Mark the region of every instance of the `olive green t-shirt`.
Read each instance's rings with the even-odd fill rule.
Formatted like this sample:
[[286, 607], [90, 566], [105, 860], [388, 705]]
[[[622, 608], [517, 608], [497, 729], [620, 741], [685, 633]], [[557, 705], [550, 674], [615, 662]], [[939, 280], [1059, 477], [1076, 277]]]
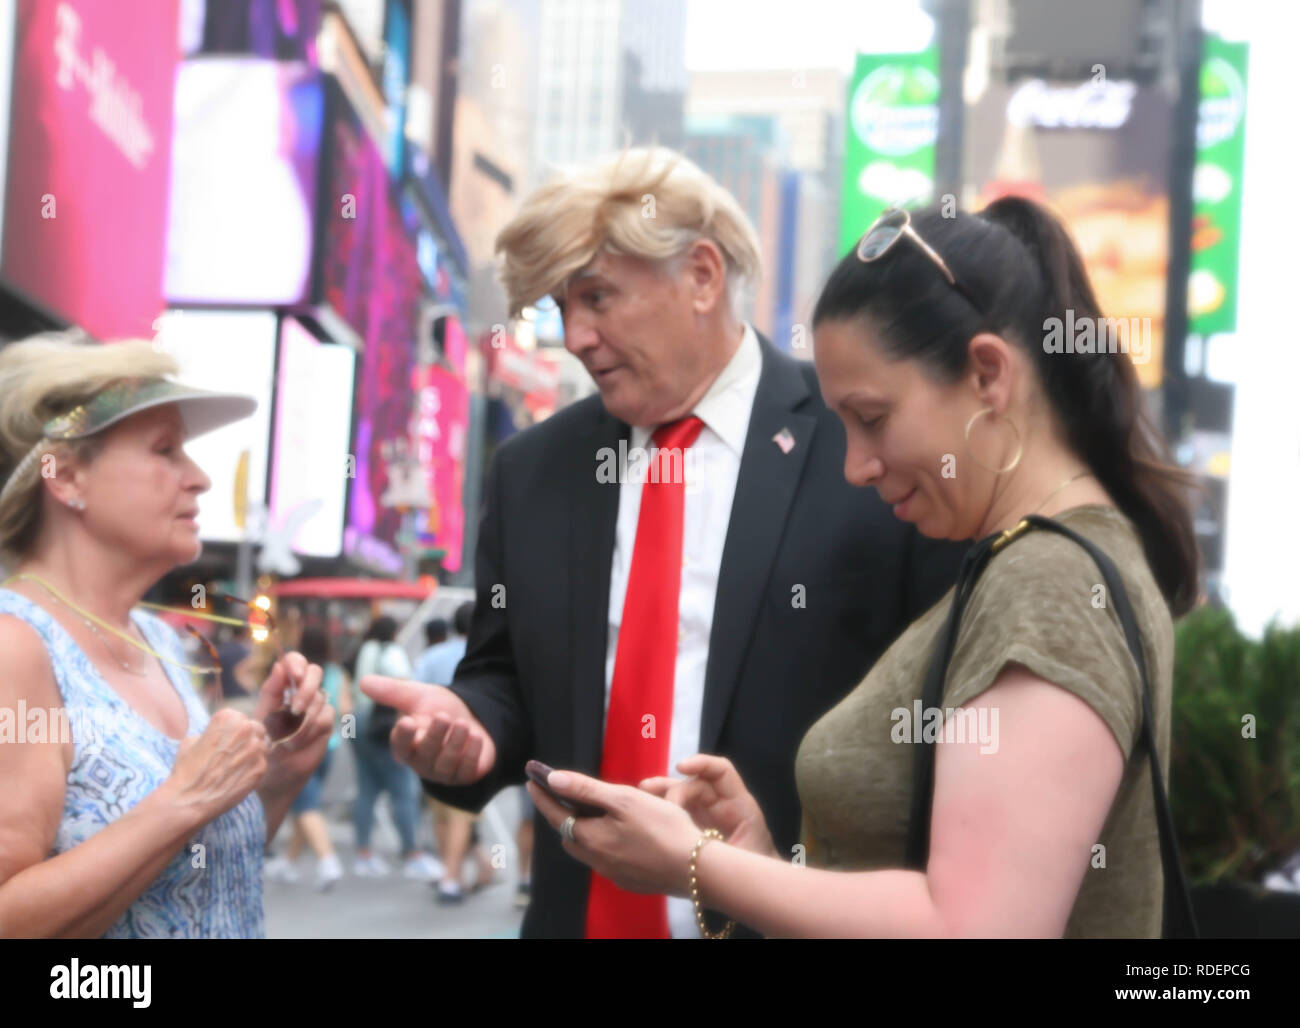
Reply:
[[[1159, 937], [1161, 928], [1163, 878], [1148, 755], [1139, 742], [1142, 719], [1140, 678], [1098, 568], [1082, 546], [1056, 533], [1034, 528], [990, 559], [965, 609], [940, 706], [945, 710], [965, 705], [993, 685], [1007, 664], [1017, 664], [1083, 699], [1108, 724], [1127, 761], [1120, 787], [1097, 843], [1105, 849], [1080, 852], [1077, 859], [1087, 870], [1065, 930], [1066, 938]], [[796, 777], [803, 810], [803, 841], [809, 866], [844, 870], [902, 868], [911, 798], [913, 750], [902, 731], [920, 699], [928, 666], [953, 597], [951, 592], [911, 625], [874, 665], [865, 680], [807, 731], [796, 757]], [[1150, 572], [1136, 529], [1119, 511], [1105, 506], [1082, 506], [1063, 512], [1056, 519], [1097, 544], [1117, 566], [1138, 621], [1151, 688], [1158, 754], [1167, 781], [1173, 637], [1170, 612]], [[970, 710], [960, 726], [968, 739], [989, 737], [990, 718], [981, 737]]]

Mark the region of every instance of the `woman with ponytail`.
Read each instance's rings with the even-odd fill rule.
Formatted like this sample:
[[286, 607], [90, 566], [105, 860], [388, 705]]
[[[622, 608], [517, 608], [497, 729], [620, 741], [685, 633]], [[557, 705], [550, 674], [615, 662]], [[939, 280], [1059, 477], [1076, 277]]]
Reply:
[[[1197, 592], [1197, 558], [1185, 475], [1170, 465], [1144, 405], [1130, 356], [1142, 359], [1138, 338], [1110, 339], [1079, 253], [1056, 217], [1031, 201], [1006, 197], [976, 215], [888, 211], [831, 274], [814, 312], [815, 360], [824, 399], [845, 424], [847, 480], [876, 489], [898, 516], [932, 539], [977, 540], [958, 586], [905, 631], [855, 690], [811, 727], [797, 752], [796, 772], [804, 815], [801, 853], [776, 853], [761, 811], [729, 761], [701, 754], [682, 766], [693, 778], [651, 780], [632, 790], [569, 772], [548, 782], [565, 799], [603, 807], [609, 815], [565, 823], [570, 812], [530, 784], [538, 809], [566, 835], [565, 849], [626, 889], [684, 895], [768, 935], [1154, 937], [1162, 931], [1162, 837], [1157, 825], [1168, 761], [1174, 618], [1190, 608]], [[1091, 327], [1093, 346], [1059, 346], [1061, 325]], [[1109, 579], [1089, 547], [1115, 565]], [[705, 846], [704, 829], [718, 829], [724, 839]], [[1149, 684], [1150, 718], [1144, 714], [1144, 681]]]

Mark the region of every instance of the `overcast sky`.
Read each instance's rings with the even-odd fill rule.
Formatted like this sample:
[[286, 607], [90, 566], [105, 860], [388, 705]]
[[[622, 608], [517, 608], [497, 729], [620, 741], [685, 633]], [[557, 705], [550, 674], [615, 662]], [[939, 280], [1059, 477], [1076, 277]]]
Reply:
[[921, 11], [918, 0], [687, 0], [686, 66], [689, 70], [753, 68], [757, 69], [838, 67], [850, 71], [855, 52], [911, 51], [924, 47], [932, 30], [929, 18]]

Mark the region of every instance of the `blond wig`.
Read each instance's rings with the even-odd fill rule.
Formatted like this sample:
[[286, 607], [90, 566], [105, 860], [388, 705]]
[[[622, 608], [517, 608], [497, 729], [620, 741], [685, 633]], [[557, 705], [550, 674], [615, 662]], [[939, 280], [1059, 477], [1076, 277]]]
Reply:
[[568, 172], [535, 190], [497, 237], [496, 248], [503, 257], [501, 275], [513, 316], [548, 294], [562, 292], [573, 275], [591, 263], [601, 252], [665, 263], [683, 254], [696, 240], [710, 239], [720, 248], [726, 264], [728, 296], [734, 313], [739, 292], [756, 284], [762, 271], [757, 235], [734, 197], [691, 161], [674, 151], [656, 147], [628, 149], [601, 163]]
[[[156, 378], [177, 374], [177, 362], [145, 339], [105, 344], [92, 343], [76, 333], [44, 333], [0, 348], [0, 496], [0, 559], [12, 565], [22, 558], [36, 539], [41, 513], [42, 443], [46, 423], [85, 403], [115, 381], [130, 378]], [[70, 454], [78, 460], [91, 460], [99, 450], [103, 436], [91, 436], [84, 439], [50, 443], [46, 452]]]

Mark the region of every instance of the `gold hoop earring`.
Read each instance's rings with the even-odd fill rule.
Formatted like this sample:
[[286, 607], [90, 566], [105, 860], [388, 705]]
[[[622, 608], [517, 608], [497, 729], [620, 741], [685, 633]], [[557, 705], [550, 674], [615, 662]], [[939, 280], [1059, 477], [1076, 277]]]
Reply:
[[1017, 446], [1016, 453], [1008, 465], [1001, 469], [991, 468], [979, 461], [970, 447], [970, 432], [976, 420], [983, 415], [993, 413], [994, 409], [990, 406], [977, 411], [968, 422], [965, 431], [965, 437], [968, 447], [968, 452], [973, 462], [982, 469], [996, 475], [1000, 475], [1011, 471], [1017, 466], [1023, 454], [1023, 442], [1017, 427], [1007, 418], [1006, 423], [1011, 427], [1016, 436]]

